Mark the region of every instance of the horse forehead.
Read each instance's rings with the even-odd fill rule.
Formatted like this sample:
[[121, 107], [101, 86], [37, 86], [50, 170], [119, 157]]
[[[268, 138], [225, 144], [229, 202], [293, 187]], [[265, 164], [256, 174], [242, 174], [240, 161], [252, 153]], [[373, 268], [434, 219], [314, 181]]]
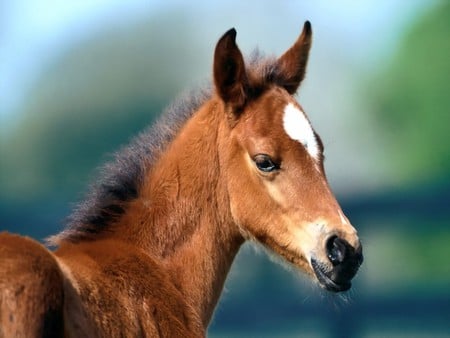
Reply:
[[283, 112], [283, 126], [286, 133], [291, 139], [300, 143], [308, 152], [313, 158], [318, 159], [319, 151], [319, 146], [315, 134], [311, 125], [305, 114], [298, 106], [291, 102], [290, 102], [285, 105]]

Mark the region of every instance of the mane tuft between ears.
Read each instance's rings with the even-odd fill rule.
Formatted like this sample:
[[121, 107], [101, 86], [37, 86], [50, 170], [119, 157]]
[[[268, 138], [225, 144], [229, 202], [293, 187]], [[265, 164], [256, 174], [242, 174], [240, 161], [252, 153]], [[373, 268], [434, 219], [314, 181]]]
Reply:
[[306, 21], [303, 26], [303, 29], [300, 35], [293, 45], [282, 55], [278, 59], [270, 60], [262, 60], [258, 57], [254, 58], [257, 62], [250, 61], [249, 68], [246, 68], [243, 56], [236, 43], [236, 39], [237, 33], [235, 28], [229, 29], [218, 41], [214, 52], [213, 71], [214, 84], [216, 92], [227, 108], [232, 112], [234, 117], [238, 117], [248, 102], [257, 97], [271, 84], [279, 86], [283, 88], [292, 95], [296, 93], [305, 76], [307, 63], [312, 40], [312, 30], [310, 22]]

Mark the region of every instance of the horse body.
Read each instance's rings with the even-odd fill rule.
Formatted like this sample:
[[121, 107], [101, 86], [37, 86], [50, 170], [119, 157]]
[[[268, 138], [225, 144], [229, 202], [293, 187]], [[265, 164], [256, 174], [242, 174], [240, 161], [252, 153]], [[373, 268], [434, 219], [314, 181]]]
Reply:
[[[81, 211], [67, 230], [51, 239], [59, 248], [53, 253], [31, 240], [5, 234], [0, 236], [2, 297], [0, 305], [3, 334], [27, 332], [26, 336], [109, 337], [122, 336], [197, 337], [204, 336], [232, 262], [242, 243], [247, 239], [256, 240], [307, 273], [315, 277], [324, 288], [335, 292], [347, 290], [362, 260], [361, 248], [356, 232], [342, 213], [326, 182], [323, 167], [323, 146], [293, 96], [303, 78], [311, 39], [311, 27], [306, 23], [303, 32], [295, 44], [277, 60], [259, 60], [247, 67], [235, 42], [235, 30], [230, 30], [217, 43], [214, 58], [214, 79], [215, 91], [193, 107], [183, 123], [154, 150], [144, 139], [130, 148], [138, 155], [118, 157], [113, 177], [101, 183], [91, 202], [81, 207]], [[13, 280], [20, 274], [26, 275], [26, 288], [33, 291], [14, 297]], [[30, 314], [31, 321], [8, 321], [8, 316], [27, 313], [38, 303], [41, 309]], [[46, 264], [38, 264], [38, 274], [23, 263], [30, 265], [39, 258]], [[45, 329], [45, 316], [56, 326], [53, 330]], [[25, 257], [22, 251], [29, 247], [32, 253]], [[8, 263], [9, 257], [21, 263], [17, 265]], [[8, 244], [14, 238], [15, 244]]]
[[170, 277], [161, 265], [142, 251], [121, 241], [105, 239], [95, 244], [65, 245], [57, 253], [59, 264], [65, 276], [64, 291], [65, 300], [64, 312], [66, 336], [73, 337], [91, 336], [100, 337], [134, 336], [165, 337], [175, 337], [179, 336], [198, 337], [203, 335], [203, 327], [193, 308], [187, 304], [181, 292], [173, 284]]

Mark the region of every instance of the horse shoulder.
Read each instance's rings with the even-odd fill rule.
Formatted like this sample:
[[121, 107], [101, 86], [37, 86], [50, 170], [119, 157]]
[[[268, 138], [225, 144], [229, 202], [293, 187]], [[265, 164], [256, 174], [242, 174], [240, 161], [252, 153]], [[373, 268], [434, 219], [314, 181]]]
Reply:
[[62, 317], [63, 299], [62, 274], [58, 266], [54, 255], [42, 245], [36, 241], [29, 238], [11, 234], [5, 232], [0, 234], [0, 337], [57, 337], [63, 335], [63, 324]]
[[117, 240], [97, 240], [97, 241], [63, 245], [56, 253], [65, 278], [65, 292], [66, 302], [65, 307], [66, 325], [69, 336], [78, 336], [83, 333], [92, 336], [112, 336], [193, 337], [205, 336], [200, 318], [186, 302], [180, 291], [176, 288], [160, 263], [137, 248]]

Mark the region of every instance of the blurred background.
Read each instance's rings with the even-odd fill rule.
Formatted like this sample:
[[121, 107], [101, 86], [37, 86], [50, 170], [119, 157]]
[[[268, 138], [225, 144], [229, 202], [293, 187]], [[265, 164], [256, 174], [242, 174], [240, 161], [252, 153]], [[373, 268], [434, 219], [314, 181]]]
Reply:
[[326, 167], [330, 182], [346, 214], [358, 229], [365, 248], [365, 261], [351, 291], [345, 296], [328, 295], [295, 270], [289, 271], [258, 249], [246, 244], [237, 257], [209, 330], [209, 337], [450, 337], [450, 94], [450, 2], [433, 0], [329, 1], [229, 1], [225, 2], [141, 0], [84, 0], [78, 1], [17, 0], [0, 2], [0, 229], [31, 236], [39, 240], [62, 229], [64, 219], [96, 176], [95, 168], [111, 158], [111, 154], [156, 118], [180, 92], [210, 81], [213, 49], [218, 38], [232, 26], [238, 30], [237, 42], [246, 55], [256, 47], [269, 54], [279, 55], [295, 41], [305, 20], [312, 21], [314, 38], [307, 75], [297, 97], [325, 142]]

